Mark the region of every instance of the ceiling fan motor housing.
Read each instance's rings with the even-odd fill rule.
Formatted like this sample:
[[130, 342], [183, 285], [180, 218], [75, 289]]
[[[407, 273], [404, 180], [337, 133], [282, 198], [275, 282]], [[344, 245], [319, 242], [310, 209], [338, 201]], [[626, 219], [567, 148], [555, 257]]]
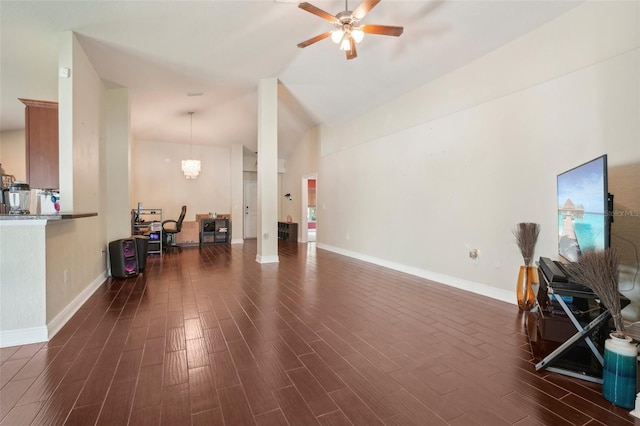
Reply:
[[353, 16], [351, 11], [346, 10], [335, 15], [337, 20], [334, 24], [337, 30], [342, 30], [346, 34], [350, 34], [353, 29], [359, 28], [359, 21]]
[[352, 11], [344, 10], [346, 11], [339, 12], [336, 16], [336, 17], [341, 23], [345, 24], [347, 23], [352, 24], [357, 23]]

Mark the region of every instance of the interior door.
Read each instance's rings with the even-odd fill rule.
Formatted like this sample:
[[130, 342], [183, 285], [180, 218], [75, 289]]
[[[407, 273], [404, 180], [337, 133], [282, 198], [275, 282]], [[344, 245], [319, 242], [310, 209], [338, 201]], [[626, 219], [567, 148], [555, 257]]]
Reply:
[[257, 182], [245, 182], [244, 186], [244, 239], [257, 238]]

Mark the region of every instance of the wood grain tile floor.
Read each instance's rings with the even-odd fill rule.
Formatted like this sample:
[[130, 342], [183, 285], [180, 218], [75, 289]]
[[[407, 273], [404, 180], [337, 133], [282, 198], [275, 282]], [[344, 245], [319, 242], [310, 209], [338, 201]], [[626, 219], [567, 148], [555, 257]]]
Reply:
[[599, 385], [547, 372], [535, 372], [523, 319], [514, 306], [315, 248], [314, 244], [280, 243], [280, 264], [261, 265], [255, 262], [256, 241], [243, 244], [190, 247], [148, 259], [146, 271], [134, 279], [108, 279], [50, 342], [0, 349], [0, 425], [17, 425], [447, 425], [623, 425], [640, 424], [624, 410], [603, 400]]

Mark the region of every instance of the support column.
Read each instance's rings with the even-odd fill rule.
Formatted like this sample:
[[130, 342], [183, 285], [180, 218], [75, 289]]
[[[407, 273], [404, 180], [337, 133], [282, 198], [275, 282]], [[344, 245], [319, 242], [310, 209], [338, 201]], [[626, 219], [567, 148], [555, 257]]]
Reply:
[[108, 225], [107, 230], [107, 242], [131, 236], [131, 208], [133, 204], [131, 199], [131, 168], [130, 107], [128, 88], [106, 90], [106, 192], [106, 212]]
[[258, 156], [257, 193], [258, 212], [257, 217], [257, 252], [256, 261], [260, 263], [274, 263], [279, 262], [278, 252], [277, 229], [278, 198], [277, 177], [278, 164], [277, 159], [277, 95], [278, 81], [275, 77], [260, 80], [258, 88]]

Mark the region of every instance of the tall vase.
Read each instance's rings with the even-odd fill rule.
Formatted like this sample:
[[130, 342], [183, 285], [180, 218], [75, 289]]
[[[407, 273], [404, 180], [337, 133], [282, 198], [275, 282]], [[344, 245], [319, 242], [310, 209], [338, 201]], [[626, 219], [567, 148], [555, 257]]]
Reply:
[[635, 408], [636, 390], [637, 359], [638, 355], [636, 346], [632, 343], [632, 339], [627, 336], [611, 333], [610, 338], [605, 341], [604, 363], [603, 376], [603, 397], [614, 404], [629, 409]]
[[526, 265], [520, 267], [517, 284], [517, 301], [519, 309], [527, 311], [531, 310], [535, 306], [536, 298], [533, 288], [534, 283], [538, 283], [537, 267]]

